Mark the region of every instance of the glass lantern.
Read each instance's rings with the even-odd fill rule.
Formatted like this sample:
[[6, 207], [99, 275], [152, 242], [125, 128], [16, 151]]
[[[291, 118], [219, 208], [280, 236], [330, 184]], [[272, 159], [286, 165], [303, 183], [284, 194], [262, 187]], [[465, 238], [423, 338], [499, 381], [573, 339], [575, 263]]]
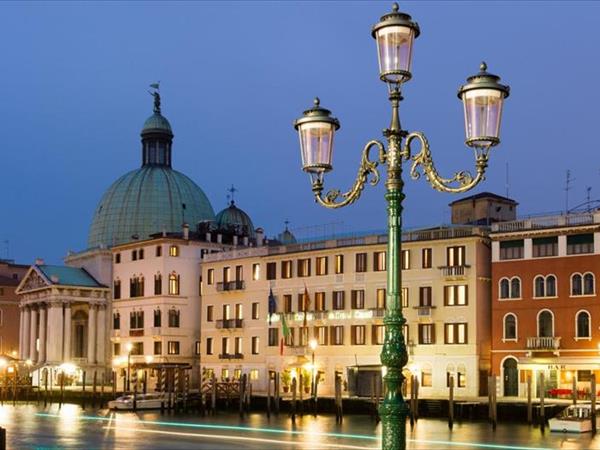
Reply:
[[295, 121], [294, 126], [298, 131], [299, 135], [303, 168], [304, 171], [321, 180], [324, 173], [332, 170], [332, 159], [334, 135], [336, 130], [340, 127], [339, 121], [334, 117], [331, 116], [331, 112], [324, 108], [320, 107], [320, 102], [317, 97], [314, 102], [314, 107], [305, 111], [301, 117]]
[[391, 84], [400, 84], [407, 81], [411, 78], [411, 74], [412, 48], [414, 39], [419, 36], [420, 32], [418, 24], [413, 22], [410, 15], [399, 12], [397, 3], [394, 3], [392, 13], [382, 16], [379, 23], [372, 27], [372, 35], [376, 40], [378, 51], [378, 55], [380, 75], [381, 80]]
[[500, 141], [499, 137], [502, 112], [504, 99], [508, 97], [510, 88], [499, 83], [500, 77], [487, 72], [487, 65], [482, 62], [479, 73], [467, 79], [467, 83], [459, 89], [458, 96], [463, 102], [465, 122], [466, 142], [468, 146], [479, 148], [487, 148], [497, 145]]

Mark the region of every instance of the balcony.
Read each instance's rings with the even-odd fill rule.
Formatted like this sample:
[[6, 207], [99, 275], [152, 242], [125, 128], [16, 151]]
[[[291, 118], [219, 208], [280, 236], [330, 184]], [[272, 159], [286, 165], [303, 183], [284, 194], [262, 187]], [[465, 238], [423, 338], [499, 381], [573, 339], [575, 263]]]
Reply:
[[238, 329], [243, 327], [243, 319], [226, 319], [222, 320], [217, 320], [216, 323], [216, 328], [219, 329]]
[[469, 265], [458, 265], [454, 266], [440, 266], [439, 268], [443, 277], [461, 277], [466, 276], [470, 267]]
[[304, 356], [308, 354], [308, 347], [303, 345], [287, 346], [287, 345], [284, 347], [286, 356]]
[[527, 337], [526, 348], [529, 350], [550, 351], [554, 351], [560, 349], [560, 343], [561, 337]]
[[219, 354], [219, 359], [225, 360], [242, 359], [243, 359], [243, 354], [239, 353], [221, 353], [223, 354]]
[[373, 318], [381, 318], [385, 316], [385, 308], [371, 308]]
[[415, 306], [414, 309], [417, 309], [417, 314], [418, 318], [430, 318], [432, 315], [432, 311], [435, 307], [436, 306], [426, 305], [423, 305], [419, 306]]
[[130, 329], [129, 332], [129, 336], [132, 337], [139, 337], [144, 336], [144, 329], [142, 328], [140, 329]]
[[323, 310], [321, 311], [317, 311], [313, 312], [313, 318], [317, 320], [329, 319], [328, 318], [329, 311]]
[[218, 292], [230, 291], [241, 290], [245, 289], [245, 282], [242, 280], [237, 280], [233, 281], [223, 282], [218, 282], [216, 287]]

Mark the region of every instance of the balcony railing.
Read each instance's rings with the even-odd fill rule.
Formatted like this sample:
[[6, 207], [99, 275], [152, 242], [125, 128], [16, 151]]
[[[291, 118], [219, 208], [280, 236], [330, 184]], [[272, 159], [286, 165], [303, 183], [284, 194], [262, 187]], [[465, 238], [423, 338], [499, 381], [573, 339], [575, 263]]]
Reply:
[[303, 356], [307, 354], [308, 350], [307, 351], [307, 346], [297, 345], [295, 346], [285, 346], [285, 352], [287, 355], [294, 356]]
[[219, 359], [224, 359], [228, 360], [235, 359], [243, 359], [243, 354], [239, 353], [221, 353], [223, 354], [219, 354]]
[[514, 221], [496, 223], [492, 225], [492, 232], [508, 232], [535, 229], [552, 228], [562, 226], [572, 226], [593, 224], [600, 222], [600, 215], [585, 212], [587, 213], [577, 213], [565, 215], [558, 215], [534, 217], [526, 219]]
[[373, 313], [373, 317], [384, 317], [385, 315], [385, 308], [371, 308], [371, 310]]
[[314, 316], [314, 319], [318, 320], [327, 319], [328, 319], [328, 317], [329, 311], [322, 310], [324, 311], [317, 311], [313, 312]]
[[528, 337], [526, 345], [528, 350], [556, 350], [560, 348], [560, 337]]
[[216, 328], [221, 329], [231, 329], [242, 328], [243, 326], [243, 319], [225, 319], [223, 320], [217, 320], [216, 323]]
[[414, 309], [417, 309], [417, 316], [421, 318], [430, 317], [431, 317], [432, 313], [432, 309], [436, 307], [434, 306], [428, 305], [424, 305], [422, 306], [415, 306]]
[[242, 280], [233, 280], [235, 281], [223, 282], [218, 282], [217, 285], [217, 291], [221, 292], [224, 291], [228, 291], [241, 290], [245, 289], [245, 282]]
[[134, 337], [139, 337], [144, 336], [144, 330], [143, 328], [141, 329], [130, 329], [129, 332], [129, 336]]
[[440, 266], [439, 268], [441, 271], [442, 276], [446, 277], [453, 276], [463, 276], [467, 274], [468, 270], [471, 267], [468, 265], [459, 265], [455, 266]]

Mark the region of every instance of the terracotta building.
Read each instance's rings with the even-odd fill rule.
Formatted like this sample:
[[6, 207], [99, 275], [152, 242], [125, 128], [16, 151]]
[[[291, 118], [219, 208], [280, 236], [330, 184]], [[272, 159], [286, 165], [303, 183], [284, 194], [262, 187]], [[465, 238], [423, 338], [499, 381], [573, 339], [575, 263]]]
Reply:
[[494, 224], [492, 230], [492, 367], [494, 375], [500, 375], [499, 394], [503, 396], [526, 396], [527, 377], [531, 376], [534, 395], [539, 395], [541, 374], [544, 374], [547, 394], [551, 395], [572, 388], [574, 377], [579, 390], [589, 390], [591, 374], [595, 371], [600, 379], [600, 304], [597, 297], [596, 281], [600, 271], [600, 212], [528, 219]]
[[15, 264], [11, 261], [5, 260], [0, 260], [0, 354], [4, 354], [16, 357], [19, 346], [19, 300], [18, 296], [15, 292], [16, 288], [28, 269], [26, 265]]

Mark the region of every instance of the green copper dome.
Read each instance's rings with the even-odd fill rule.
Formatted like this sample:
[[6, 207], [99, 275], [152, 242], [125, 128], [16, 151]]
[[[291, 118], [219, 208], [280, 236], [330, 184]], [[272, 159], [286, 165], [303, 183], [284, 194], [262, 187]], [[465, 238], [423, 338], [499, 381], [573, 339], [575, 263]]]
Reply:
[[183, 223], [188, 223], [194, 228], [199, 221], [214, 221], [214, 211], [208, 199], [200, 187], [185, 175], [171, 168], [171, 158], [173, 134], [168, 120], [162, 116], [160, 109], [160, 95], [154, 91], [154, 114], [145, 122], [141, 133], [142, 141], [142, 167], [127, 173], [112, 184], [103, 196], [95, 211], [88, 238], [88, 248], [103, 246], [108, 247], [138, 239], [148, 239], [151, 234], [164, 232], [181, 232]]
[[231, 201], [229, 206], [218, 213], [215, 219], [215, 222], [217, 229], [225, 230], [231, 227], [236, 227], [238, 233], [242, 233], [246, 234], [251, 238], [255, 238], [255, 232], [253, 224], [249, 216], [242, 210], [235, 205], [234, 201]]

